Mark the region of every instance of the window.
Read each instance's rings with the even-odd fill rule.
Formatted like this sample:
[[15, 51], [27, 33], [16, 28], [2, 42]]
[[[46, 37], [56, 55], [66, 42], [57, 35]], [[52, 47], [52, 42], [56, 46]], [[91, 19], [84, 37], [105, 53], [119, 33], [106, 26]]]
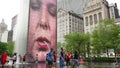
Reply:
[[98, 13], [99, 17], [99, 21], [102, 20], [102, 13], [100, 13], [102, 12]]
[[86, 26], [88, 26], [88, 17], [85, 17]]
[[89, 17], [90, 21], [90, 25], [94, 24], [93, 23], [93, 19], [91, 14]]
[[97, 24], [97, 14], [94, 14], [94, 23]]

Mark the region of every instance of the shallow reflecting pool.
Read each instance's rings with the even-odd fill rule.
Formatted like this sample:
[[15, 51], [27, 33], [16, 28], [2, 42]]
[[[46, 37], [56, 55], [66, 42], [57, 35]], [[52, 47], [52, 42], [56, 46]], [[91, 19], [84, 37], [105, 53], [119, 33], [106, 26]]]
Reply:
[[[107, 63], [101, 62], [103, 63], [94, 62], [90, 63], [86, 62], [83, 64], [81, 64], [75, 68], [120, 68], [120, 63]], [[36, 63], [31, 63], [27, 64], [17, 64], [13, 66], [6, 66], [3, 68], [48, 68], [46, 64], [44, 63], [34, 64]], [[59, 65], [59, 63], [57, 63], [56, 68], [60, 68]], [[74, 68], [72, 67], [71, 66], [71, 65], [70, 64], [69, 68]], [[68, 68], [66, 66], [63, 68]], [[1, 65], [0, 68], [2, 68]]]

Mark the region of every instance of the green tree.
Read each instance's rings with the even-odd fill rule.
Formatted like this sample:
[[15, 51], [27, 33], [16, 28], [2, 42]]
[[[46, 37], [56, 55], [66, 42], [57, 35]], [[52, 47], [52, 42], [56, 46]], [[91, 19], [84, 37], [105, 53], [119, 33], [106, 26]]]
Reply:
[[7, 49], [7, 43], [1, 42], [0, 43], [0, 54], [5, 52]]
[[61, 47], [65, 48], [65, 43], [63, 43], [57, 42], [57, 54], [59, 54], [61, 50]]
[[[74, 52], [76, 50], [80, 53], [84, 53], [85, 56], [86, 52], [87, 48], [86, 48], [90, 42], [90, 38], [88, 33], [84, 34], [86, 33], [72, 33], [64, 36], [66, 44], [65, 46], [66, 50], [71, 51], [69, 52]], [[87, 50], [87, 52], [88, 52], [88, 51]]]
[[9, 55], [12, 55], [13, 53], [14, 46], [14, 42], [13, 41], [9, 41], [7, 44], [7, 51]]
[[92, 36], [88, 33], [85, 33], [84, 36], [84, 44], [86, 52], [85, 52], [84, 50], [84, 53], [86, 58], [86, 54], [87, 52], [88, 57], [90, 57], [90, 43], [91, 45], [90, 40], [90, 36]]
[[105, 51], [107, 52], [108, 57], [109, 57], [108, 53], [108, 49], [114, 49], [115, 51], [119, 49], [116, 48], [120, 45], [120, 34], [119, 36], [120, 32], [120, 25], [115, 24], [113, 19], [103, 19], [105, 20], [100, 21], [98, 27], [94, 30], [92, 34], [92, 38], [93, 52], [95, 54], [99, 54], [99, 55]]

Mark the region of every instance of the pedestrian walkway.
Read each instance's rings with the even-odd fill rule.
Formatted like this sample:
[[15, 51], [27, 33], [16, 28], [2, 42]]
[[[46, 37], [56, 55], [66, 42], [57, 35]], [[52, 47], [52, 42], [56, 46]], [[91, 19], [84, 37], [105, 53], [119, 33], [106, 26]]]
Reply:
[[[11, 59], [9, 62], [4, 65], [5, 66], [12, 66], [13, 61]], [[22, 62], [24, 63], [16, 63], [13, 65], [25, 65], [30, 63]], [[0, 66], [2, 66], [1, 63]]]
[[[77, 68], [86, 68], [86, 66], [84, 65], [81, 65], [77, 66]], [[70, 66], [66, 67], [68, 66], [64, 66], [64, 68], [73, 68]]]
[[[99, 63], [94, 63], [90, 64], [86, 63], [85, 64], [81, 64], [76, 68], [120, 68], [120, 63], [115, 64], [117, 63], [101, 63], [103, 64]], [[34, 63], [22, 63], [24, 64], [20, 63], [17, 63], [12, 66], [11, 64], [5, 64], [5, 67], [3, 68], [13, 68], [11, 67], [18, 68], [24, 68], [22, 67], [27, 68], [32, 68], [37, 65]], [[74, 68], [70, 66], [69, 67], [65, 66], [64, 66], [64, 68]], [[59, 63], [56, 68], [60, 68], [59, 65]], [[0, 65], [0, 68], [2, 68], [2, 65]], [[41, 64], [40, 62], [38, 65]], [[40, 68], [42, 67], [37, 67]], [[54, 66], [54, 68], [55, 68], [55, 67]]]

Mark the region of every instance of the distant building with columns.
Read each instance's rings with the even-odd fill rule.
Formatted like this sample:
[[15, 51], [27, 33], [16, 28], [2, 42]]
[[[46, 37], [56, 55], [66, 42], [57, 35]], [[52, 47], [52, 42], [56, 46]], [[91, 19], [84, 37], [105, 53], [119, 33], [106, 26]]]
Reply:
[[3, 42], [7, 42], [8, 34], [7, 26], [4, 21], [4, 20], [3, 18], [0, 24], [0, 41]]
[[107, 1], [105, 0], [88, 0], [88, 1], [83, 11], [84, 27], [84, 31], [85, 33], [90, 32], [92, 32], [93, 31], [95, 27], [97, 27], [99, 21], [106, 18], [109, 18], [109, 6]]

